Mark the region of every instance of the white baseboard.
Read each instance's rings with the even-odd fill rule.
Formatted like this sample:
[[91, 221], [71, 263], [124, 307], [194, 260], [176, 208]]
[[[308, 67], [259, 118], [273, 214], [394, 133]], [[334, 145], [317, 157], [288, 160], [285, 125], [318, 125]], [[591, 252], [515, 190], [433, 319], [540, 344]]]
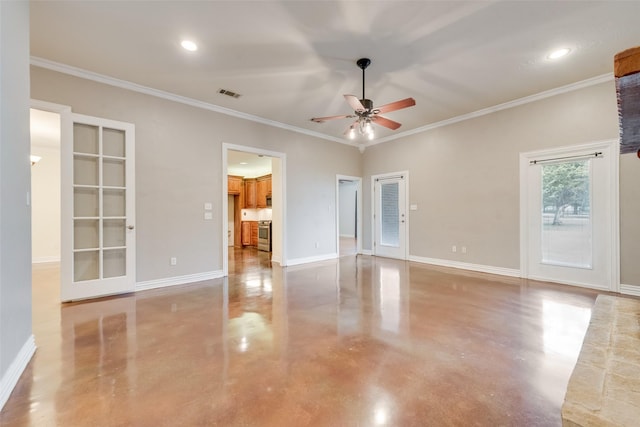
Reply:
[[525, 279], [546, 282], [554, 283], [573, 286], [589, 289], [591, 289], [608, 292], [610, 289], [604, 286], [599, 286], [587, 283], [571, 281], [566, 281], [555, 278], [548, 277], [542, 276], [530, 275]]
[[0, 408], [1, 410], [9, 398], [19, 379], [34, 354], [36, 349], [34, 337], [32, 334], [24, 344], [0, 381]]
[[136, 282], [135, 289], [136, 292], [140, 291], [173, 286], [220, 278], [224, 276], [222, 269], [217, 271], [213, 271], [173, 277], [140, 282]]
[[627, 295], [638, 296], [640, 297], [640, 286], [631, 285], [625, 284], [621, 284], [620, 287], [620, 293], [623, 294]]
[[362, 249], [361, 254], [364, 255], [369, 255], [369, 256], [373, 255], [372, 250], [368, 250]]
[[58, 256], [48, 256], [44, 257], [36, 257], [32, 258], [32, 262], [33, 264], [42, 263], [51, 263], [60, 262], [60, 257]]
[[355, 235], [353, 234], [340, 234], [339, 237], [350, 238], [355, 238]]
[[273, 257], [272, 255], [271, 262], [273, 263], [277, 263], [278, 265], [282, 265], [282, 261], [280, 257]]
[[286, 265], [287, 267], [292, 266], [328, 260], [335, 259], [338, 257], [336, 253], [330, 253], [332, 254], [327, 254], [309, 257], [293, 259], [288, 260]]
[[429, 258], [410, 255], [408, 260], [415, 262], [421, 263], [455, 268], [480, 272], [499, 275], [513, 277], [520, 277], [520, 270], [500, 267], [482, 265], [449, 260]]

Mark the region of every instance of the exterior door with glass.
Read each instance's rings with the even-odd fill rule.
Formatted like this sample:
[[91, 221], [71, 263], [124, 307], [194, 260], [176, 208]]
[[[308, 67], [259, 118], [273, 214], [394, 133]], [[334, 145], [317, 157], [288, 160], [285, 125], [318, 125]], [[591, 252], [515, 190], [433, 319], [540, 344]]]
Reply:
[[62, 115], [61, 174], [62, 193], [61, 280], [61, 301], [84, 299], [133, 291], [135, 287], [135, 236], [134, 223], [135, 219], [134, 146], [134, 125], [127, 123], [69, 113]]
[[372, 177], [373, 182], [374, 206], [374, 255], [392, 258], [407, 259], [407, 221], [406, 192], [407, 172], [384, 175], [379, 175]]
[[526, 170], [526, 227], [527, 243], [523, 249], [527, 259], [524, 265], [527, 278], [570, 284], [606, 290], [613, 290], [615, 273], [614, 233], [612, 208], [615, 204], [615, 177], [613, 173], [616, 152], [610, 143], [566, 151], [543, 153], [529, 156], [520, 166]]

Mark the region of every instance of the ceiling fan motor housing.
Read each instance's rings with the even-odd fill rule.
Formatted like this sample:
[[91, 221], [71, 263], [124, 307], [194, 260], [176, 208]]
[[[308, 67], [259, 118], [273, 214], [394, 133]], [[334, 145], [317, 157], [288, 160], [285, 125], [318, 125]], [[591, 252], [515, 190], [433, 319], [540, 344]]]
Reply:
[[373, 109], [373, 101], [369, 99], [361, 99], [359, 100], [364, 108], [369, 111]]

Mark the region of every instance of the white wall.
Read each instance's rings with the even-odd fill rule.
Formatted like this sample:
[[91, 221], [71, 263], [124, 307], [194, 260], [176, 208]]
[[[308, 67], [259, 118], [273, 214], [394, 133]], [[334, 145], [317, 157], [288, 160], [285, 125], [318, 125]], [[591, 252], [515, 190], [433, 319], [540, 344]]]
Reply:
[[339, 182], [339, 235], [342, 237], [355, 237], [356, 233], [356, 200], [357, 182]]
[[[361, 156], [355, 148], [121, 89], [32, 66], [32, 98], [71, 106], [75, 112], [132, 122], [136, 125], [137, 149], [137, 192], [138, 281], [157, 279], [221, 269], [221, 210], [214, 213], [214, 220], [203, 223], [201, 205], [206, 200], [221, 200], [221, 142], [286, 153], [286, 196], [287, 260], [311, 259], [334, 253], [336, 245], [335, 175], [363, 176], [363, 247], [370, 250], [370, 175], [408, 169], [411, 176], [409, 202], [418, 205], [418, 210], [409, 212], [410, 255], [513, 269], [519, 269], [519, 179], [518, 158], [519, 152], [618, 138], [617, 107], [613, 81], [562, 94], [517, 107], [370, 147]], [[620, 177], [621, 205], [621, 282], [640, 286], [640, 263], [636, 263], [640, 222], [640, 171], [637, 160], [628, 155], [621, 159]], [[450, 252], [453, 244], [467, 246], [467, 254]], [[171, 255], [181, 260], [176, 268], [168, 266]]]
[[31, 167], [32, 213], [32, 259], [33, 263], [60, 261], [60, 149], [56, 148], [32, 146], [30, 153], [41, 157], [40, 161]]
[[30, 207], [27, 203], [30, 191], [29, 68], [29, 3], [25, 1], [0, 1], [0, 409], [4, 404], [35, 349], [32, 334], [31, 303], [31, 252]]
[[[368, 148], [364, 154], [364, 182], [370, 182], [371, 175], [402, 170], [410, 171], [410, 186], [409, 203], [418, 205], [418, 211], [409, 211], [410, 241], [410, 255], [519, 270], [519, 152], [618, 138], [617, 106], [614, 82], [611, 81], [451, 125]], [[624, 155], [621, 160], [620, 174], [621, 282], [640, 286], [640, 267], [636, 257], [639, 252], [640, 208], [640, 160], [631, 155]], [[364, 247], [371, 248], [370, 215], [364, 215]], [[467, 246], [467, 254], [451, 252], [451, 245]], [[369, 185], [365, 185], [365, 212], [369, 211], [370, 202]]]
[[[222, 270], [222, 182], [222, 143], [259, 148], [286, 154], [286, 241], [288, 259], [305, 259], [335, 254], [336, 240], [335, 200], [336, 196], [335, 175], [361, 176], [361, 155], [357, 148], [245, 120], [36, 67], [31, 67], [31, 95], [33, 99], [71, 106], [74, 112], [133, 123], [136, 127], [136, 228], [137, 282], [147, 281]], [[202, 206], [205, 201], [215, 201], [212, 221], [203, 221]], [[170, 257], [178, 257], [178, 265], [170, 267]], [[274, 204], [278, 196], [273, 192]]]

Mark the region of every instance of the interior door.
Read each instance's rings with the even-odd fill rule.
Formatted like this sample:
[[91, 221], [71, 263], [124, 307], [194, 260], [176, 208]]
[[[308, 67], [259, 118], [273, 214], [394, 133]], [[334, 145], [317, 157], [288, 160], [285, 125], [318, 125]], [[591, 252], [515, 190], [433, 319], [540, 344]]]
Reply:
[[407, 253], [406, 180], [406, 173], [389, 175], [374, 176], [374, 199], [375, 203], [374, 214], [374, 255], [379, 256], [402, 259], [407, 259]]
[[611, 195], [614, 177], [611, 165], [615, 150], [606, 146], [596, 149], [578, 150], [560, 155], [542, 155], [532, 160], [525, 166], [528, 177], [527, 201], [528, 231], [526, 270], [528, 278], [576, 285], [607, 290], [614, 290], [613, 276], [615, 271], [615, 258], [612, 245], [613, 222]]
[[62, 116], [61, 175], [62, 196], [61, 257], [61, 301], [84, 299], [133, 291], [135, 287], [135, 239], [134, 124], [69, 113]]

